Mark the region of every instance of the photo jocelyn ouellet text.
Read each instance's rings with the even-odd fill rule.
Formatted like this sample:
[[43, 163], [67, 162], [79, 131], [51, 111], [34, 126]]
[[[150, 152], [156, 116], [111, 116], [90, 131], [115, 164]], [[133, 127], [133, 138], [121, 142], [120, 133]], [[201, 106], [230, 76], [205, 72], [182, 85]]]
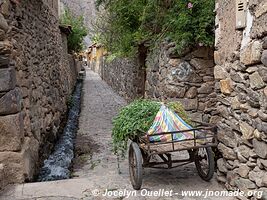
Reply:
[[173, 190], [168, 190], [164, 189], [154, 190], [143, 189], [139, 191], [133, 190], [129, 190], [125, 189], [117, 190], [106, 189], [102, 191], [97, 189], [91, 191], [92, 195], [94, 196], [115, 197], [123, 197], [127, 199], [127, 198], [135, 196], [152, 197], [170, 197], [174, 196], [191, 197], [203, 197], [204, 199], [210, 197], [227, 197], [248, 196], [254, 196], [258, 198], [261, 198], [264, 192], [255, 190], [245, 191], [238, 190], [232, 191], [225, 191], [227, 190], [218, 191], [208, 190], [208, 189], [203, 191], [199, 190], [188, 190], [177, 192]]

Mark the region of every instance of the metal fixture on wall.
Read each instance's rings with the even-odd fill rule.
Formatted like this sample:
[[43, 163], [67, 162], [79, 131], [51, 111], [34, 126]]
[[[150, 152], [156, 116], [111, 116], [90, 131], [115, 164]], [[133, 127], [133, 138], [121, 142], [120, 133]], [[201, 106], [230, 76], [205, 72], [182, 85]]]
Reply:
[[247, 7], [247, 0], [236, 0], [236, 29], [243, 29], [246, 27], [246, 23]]

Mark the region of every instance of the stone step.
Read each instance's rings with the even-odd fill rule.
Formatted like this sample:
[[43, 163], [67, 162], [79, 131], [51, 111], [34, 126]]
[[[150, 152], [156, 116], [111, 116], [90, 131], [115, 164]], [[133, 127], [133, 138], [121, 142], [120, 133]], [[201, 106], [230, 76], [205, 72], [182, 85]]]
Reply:
[[38, 199], [68, 199], [80, 199], [86, 196], [85, 192], [86, 192], [90, 184], [90, 180], [85, 178], [80, 178], [78, 179], [70, 179], [57, 181], [45, 182], [28, 183], [9, 186], [5, 190], [0, 193], [0, 200], [9, 200]]

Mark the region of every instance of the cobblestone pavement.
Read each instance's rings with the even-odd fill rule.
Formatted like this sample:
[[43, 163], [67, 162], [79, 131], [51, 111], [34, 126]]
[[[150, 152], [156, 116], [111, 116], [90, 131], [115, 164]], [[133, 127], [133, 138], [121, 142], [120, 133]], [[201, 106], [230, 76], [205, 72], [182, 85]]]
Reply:
[[[118, 174], [117, 158], [112, 154], [111, 141], [112, 118], [116, 115], [120, 107], [126, 104], [124, 100], [112, 91], [108, 85], [99, 78], [100, 77], [91, 71], [88, 71], [85, 86], [83, 108], [80, 119], [80, 129], [77, 137], [90, 137], [92, 142], [98, 146], [93, 151], [92, 155], [88, 156], [86, 160], [86, 164], [81, 168], [74, 168], [74, 176], [91, 179], [91, 187], [88, 191], [95, 189], [103, 193], [106, 189], [109, 191], [122, 191], [124, 188], [132, 192], [133, 190], [130, 184], [128, 170], [128, 164], [126, 160], [120, 164], [120, 168], [121, 174]], [[215, 180], [208, 182], [201, 180], [196, 171], [195, 166], [191, 164], [191, 165], [171, 170], [145, 170], [143, 187], [151, 191], [157, 191], [160, 189], [171, 190], [178, 192], [185, 190], [222, 190], [222, 189]], [[137, 199], [169, 199], [166, 197], [140, 197]], [[98, 197], [98, 199], [103, 199], [103, 197]], [[200, 199], [198, 196], [194, 199]], [[206, 198], [210, 200], [215, 198]], [[174, 199], [178, 199], [176, 196]], [[89, 196], [91, 195], [89, 191]]]
[[[0, 199], [46, 199], [50, 200], [63, 199], [82, 199], [95, 200], [116, 199], [161, 200], [178, 199], [191, 200], [234, 199], [231, 197], [221, 197], [209, 196], [205, 198], [206, 191], [222, 191], [223, 189], [214, 178], [209, 182], [205, 182], [198, 176], [194, 165], [192, 164], [170, 170], [145, 169], [142, 190], [135, 193], [130, 184], [127, 160], [122, 161], [120, 165], [120, 175], [118, 172], [117, 158], [112, 154], [111, 141], [112, 118], [116, 115], [120, 107], [126, 104], [124, 100], [112, 91], [112, 90], [106, 83], [102, 81], [98, 75], [87, 69], [87, 74], [84, 85], [82, 110], [79, 122], [79, 128], [77, 136], [76, 148], [79, 154], [79, 159], [75, 160], [72, 179], [60, 181], [24, 184], [10, 187], [0, 197]], [[161, 191], [159, 190], [172, 191], [179, 194], [171, 197], [165, 196], [153, 196], [152, 192]], [[112, 197], [103, 197], [104, 191], [119, 195], [118, 191], [122, 192], [127, 191], [133, 195], [128, 198], [112, 195]], [[203, 191], [202, 196], [186, 197], [181, 195], [181, 191], [195, 191]], [[147, 196], [142, 196], [148, 191]]]

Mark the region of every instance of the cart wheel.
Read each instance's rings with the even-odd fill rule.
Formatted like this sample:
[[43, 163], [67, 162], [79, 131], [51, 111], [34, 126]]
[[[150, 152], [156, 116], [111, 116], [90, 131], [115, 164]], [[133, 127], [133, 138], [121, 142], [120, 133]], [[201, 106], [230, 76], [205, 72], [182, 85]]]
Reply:
[[129, 158], [128, 156], [129, 162], [129, 168], [131, 184], [135, 190], [140, 190], [140, 189], [142, 185], [143, 174], [142, 161], [142, 155], [139, 147], [136, 142], [132, 142], [130, 145], [129, 150]]
[[208, 147], [204, 148], [199, 148], [199, 149], [195, 151], [195, 164], [199, 175], [203, 180], [208, 181], [213, 177], [215, 167], [214, 156], [211, 147]]

